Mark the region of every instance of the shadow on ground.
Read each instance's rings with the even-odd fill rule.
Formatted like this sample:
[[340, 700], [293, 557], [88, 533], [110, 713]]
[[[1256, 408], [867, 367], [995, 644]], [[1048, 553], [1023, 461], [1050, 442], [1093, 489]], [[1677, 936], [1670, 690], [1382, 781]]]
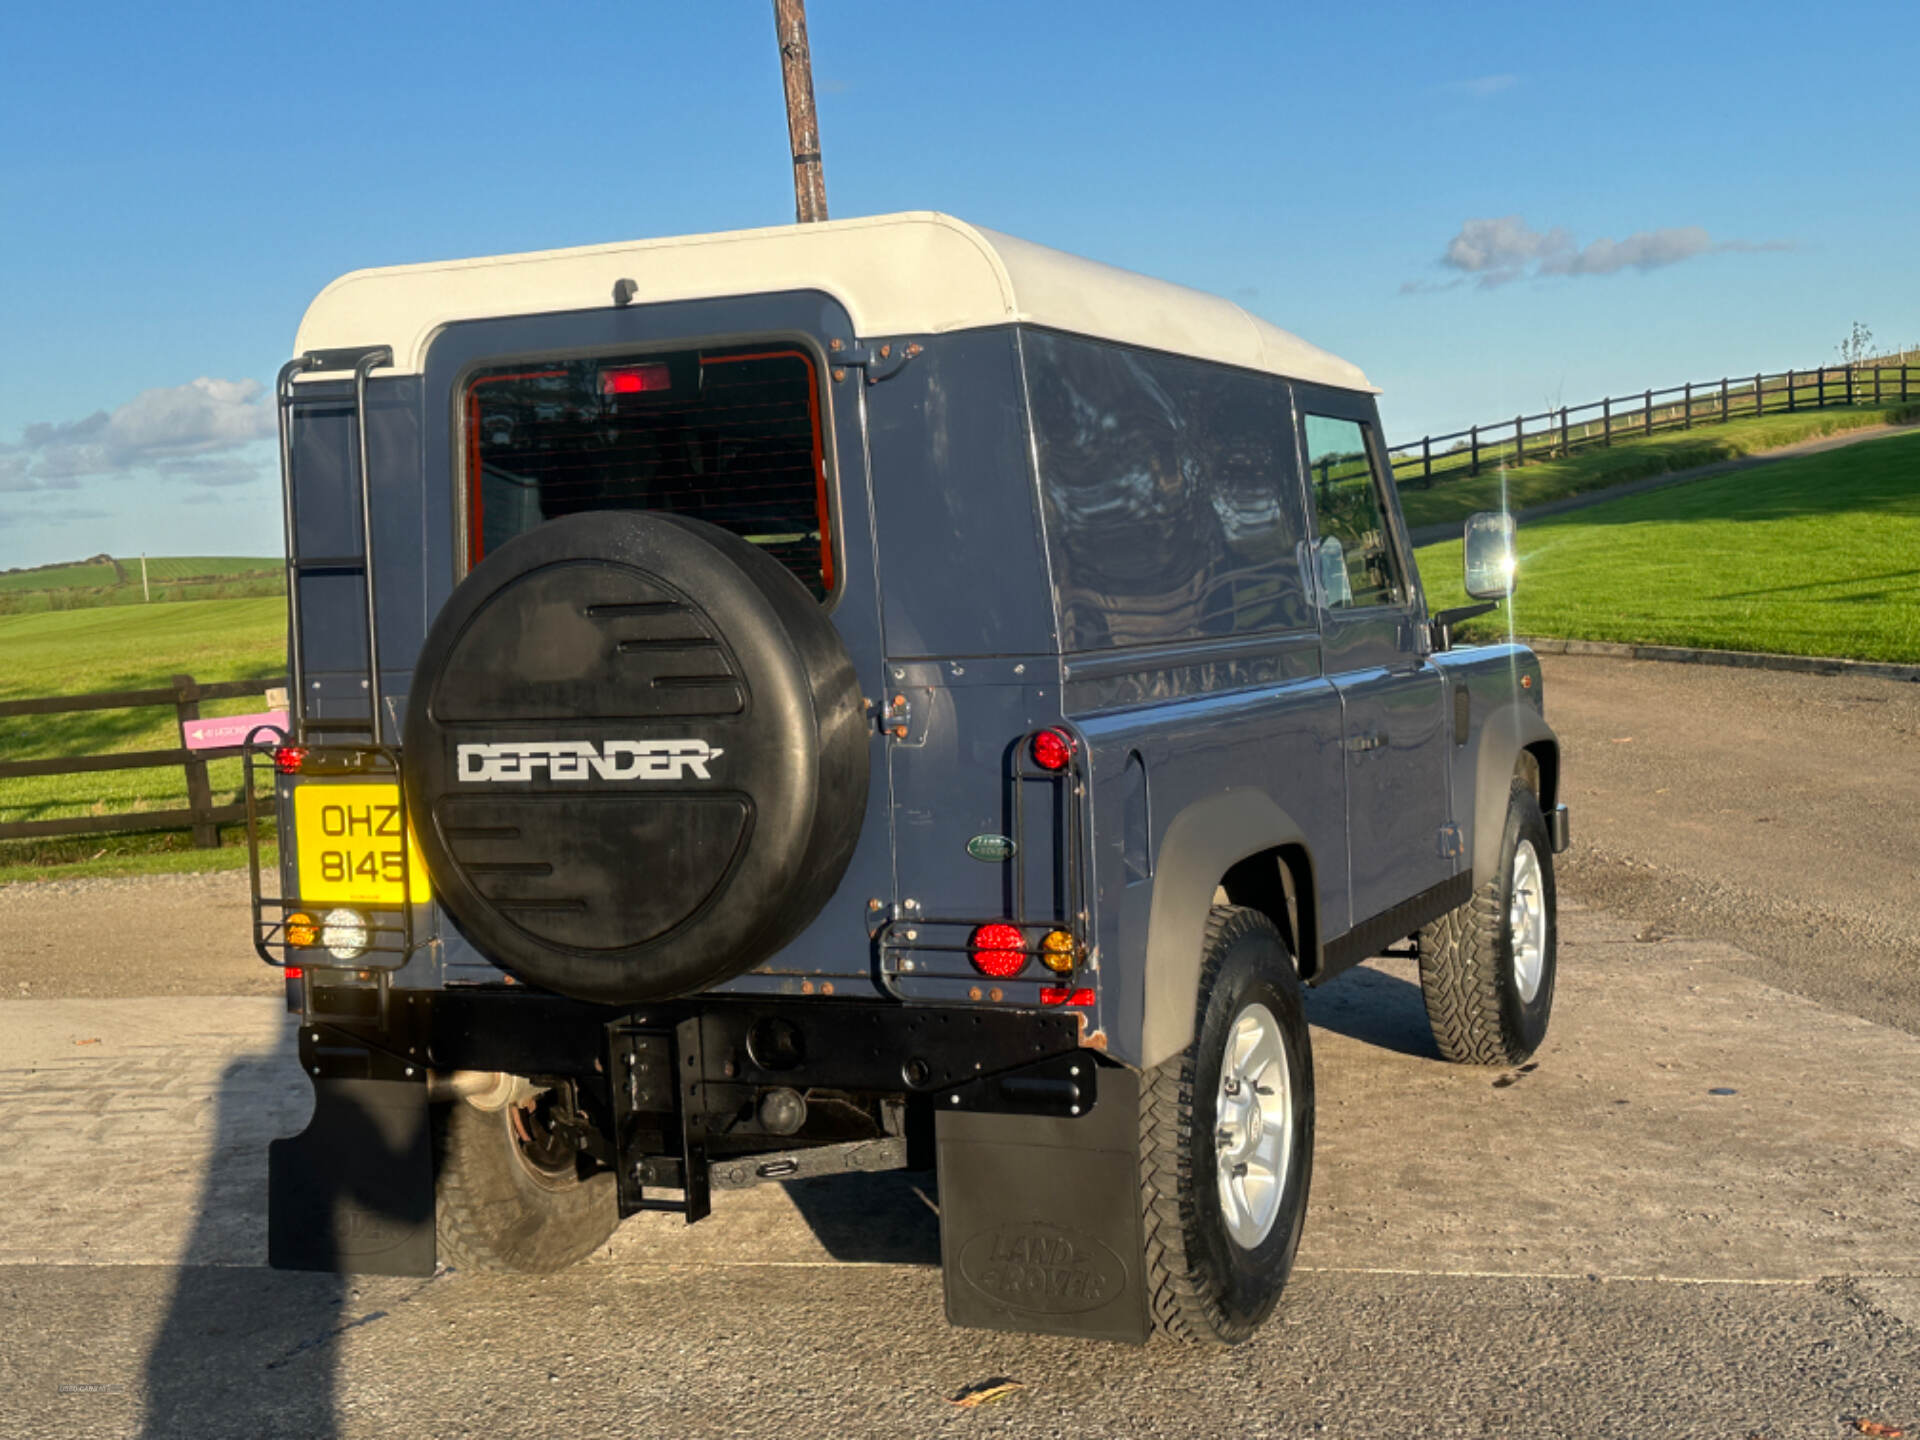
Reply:
[[940, 1262], [940, 1234], [934, 1173], [930, 1171], [840, 1175], [789, 1183], [785, 1190], [800, 1216], [832, 1258], [842, 1262], [937, 1266]]
[[1306, 1012], [1311, 1025], [1369, 1045], [1420, 1058], [1441, 1059], [1433, 1040], [1418, 984], [1369, 966], [1347, 971], [1329, 985], [1307, 991]]
[[345, 1276], [275, 1273], [260, 1266], [257, 1253], [236, 1254], [230, 1214], [265, 1208], [258, 1141], [246, 1113], [260, 1094], [263, 1071], [297, 1068], [294, 1026], [287, 1025], [276, 1049], [236, 1060], [223, 1074], [216, 1099], [215, 1138], [194, 1220], [164, 1313], [146, 1357], [142, 1438], [280, 1434], [326, 1437], [335, 1435], [333, 1342], [347, 1297]]

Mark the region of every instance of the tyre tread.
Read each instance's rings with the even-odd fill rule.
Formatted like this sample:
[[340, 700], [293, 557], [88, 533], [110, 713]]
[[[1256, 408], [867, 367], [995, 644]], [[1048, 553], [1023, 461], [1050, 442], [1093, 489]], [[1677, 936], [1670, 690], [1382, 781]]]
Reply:
[[600, 1175], [565, 1190], [539, 1192], [550, 1200], [545, 1214], [523, 1214], [518, 1221], [504, 1226], [488, 1220], [525, 1207], [503, 1144], [496, 1156], [488, 1128], [505, 1121], [457, 1100], [434, 1118], [440, 1141], [440, 1159], [436, 1181], [436, 1237], [441, 1259], [454, 1268], [489, 1273], [551, 1274], [577, 1263], [605, 1242], [619, 1222], [610, 1175]]
[[[1501, 950], [1507, 923], [1499, 876], [1476, 889], [1467, 901], [1421, 929], [1419, 936], [1419, 969], [1422, 995], [1432, 1035], [1444, 1059], [1455, 1063], [1484, 1066], [1521, 1063], [1531, 1052], [1504, 1019], [1500, 987], [1505, 958]], [[1538, 804], [1526, 783], [1517, 779], [1510, 793], [1510, 803]]]
[[[1196, 1039], [1183, 1051], [1142, 1076], [1139, 1141], [1145, 1284], [1154, 1331], [1179, 1342], [1230, 1345], [1247, 1339], [1254, 1327], [1229, 1318], [1218, 1300], [1218, 1284], [1203, 1254], [1187, 1243], [1193, 1217], [1191, 1139], [1200, 1021], [1196, 1016]], [[1208, 917], [1203, 944], [1203, 965], [1199, 987], [1201, 1017], [1218, 967], [1234, 940], [1251, 931], [1266, 930], [1283, 945], [1278, 929], [1268, 917], [1245, 907], [1213, 906]]]

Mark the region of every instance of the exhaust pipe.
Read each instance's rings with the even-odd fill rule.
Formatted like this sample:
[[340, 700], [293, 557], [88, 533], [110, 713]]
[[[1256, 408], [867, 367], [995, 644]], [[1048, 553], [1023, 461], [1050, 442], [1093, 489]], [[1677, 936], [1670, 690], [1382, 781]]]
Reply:
[[435, 1104], [463, 1099], [482, 1111], [494, 1112], [538, 1094], [537, 1088], [524, 1078], [505, 1073], [474, 1070], [432, 1071], [428, 1078], [428, 1099]]

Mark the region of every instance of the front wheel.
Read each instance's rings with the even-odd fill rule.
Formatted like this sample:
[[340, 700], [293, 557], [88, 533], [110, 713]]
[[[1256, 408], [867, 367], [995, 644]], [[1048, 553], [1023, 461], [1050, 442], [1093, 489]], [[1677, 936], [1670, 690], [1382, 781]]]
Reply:
[[1551, 1013], [1557, 968], [1556, 892], [1551, 843], [1537, 799], [1528, 784], [1516, 779], [1511, 789], [1498, 870], [1468, 901], [1421, 930], [1419, 942], [1421, 988], [1433, 1036], [1444, 1058], [1459, 1063], [1489, 1065], [1520, 1063], [1534, 1053], [1545, 1038]]
[[1142, 1077], [1141, 1151], [1146, 1277], [1154, 1327], [1171, 1338], [1196, 1343], [1235, 1344], [1248, 1339], [1274, 1307], [1290, 1273], [1305, 1217], [1314, 1139], [1314, 1096], [1310, 1044], [1297, 970], [1277, 929], [1267, 917], [1249, 909], [1216, 905], [1207, 925], [1195, 1039], [1186, 1050]]

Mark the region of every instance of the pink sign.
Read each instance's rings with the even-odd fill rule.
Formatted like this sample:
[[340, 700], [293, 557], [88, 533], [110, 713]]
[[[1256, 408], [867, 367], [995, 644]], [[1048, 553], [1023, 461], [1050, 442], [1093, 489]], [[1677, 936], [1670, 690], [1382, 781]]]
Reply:
[[288, 715], [284, 709], [262, 713], [221, 717], [184, 722], [183, 729], [185, 748], [192, 750], [235, 748], [244, 745], [250, 732], [261, 726], [271, 726], [284, 732], [288, 724]]

